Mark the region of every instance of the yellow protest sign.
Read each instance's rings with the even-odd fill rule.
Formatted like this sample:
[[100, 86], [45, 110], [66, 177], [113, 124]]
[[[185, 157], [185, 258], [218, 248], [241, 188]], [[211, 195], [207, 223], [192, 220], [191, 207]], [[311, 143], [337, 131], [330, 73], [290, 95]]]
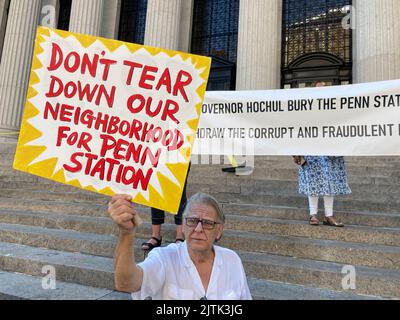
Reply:
[[134, 202], [175, 213], [178, 209], [201, 111], [201, 107], [207, 83], [210, 66], [210, 58], [62, 31], [39, 26], [37, 33], [28, 93], [14, 164], [15, 169], [84, 189], [107, 195], [122, 193], [131, 195]]

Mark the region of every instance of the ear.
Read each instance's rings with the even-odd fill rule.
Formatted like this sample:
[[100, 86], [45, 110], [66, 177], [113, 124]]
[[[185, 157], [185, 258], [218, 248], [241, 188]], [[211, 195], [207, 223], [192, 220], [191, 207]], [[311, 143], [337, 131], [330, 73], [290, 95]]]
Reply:
[[217, 233], [216, 237], [215, 242], [219, 242], [221, 240], [224, 228], [224, 225], [218, 225], [217, 228]]

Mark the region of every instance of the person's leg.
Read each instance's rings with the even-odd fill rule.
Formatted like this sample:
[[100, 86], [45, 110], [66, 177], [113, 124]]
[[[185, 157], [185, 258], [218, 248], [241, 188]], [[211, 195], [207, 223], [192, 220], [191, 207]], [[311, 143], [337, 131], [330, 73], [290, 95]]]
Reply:
[[184, 209], [185, 209], [187, 203], [186, 188], [186, 183], [185, 185], [177, 215], [174, 216], [174, 219], [176, 227], [176, 242], [181, 242], [184, 240], [183, 227], [182, 225], [183, 221], [183, 217], [182, 219]]
[[308, 197], [309, 205], [310, 218], [309, 223], [312, 225], [319, 225], [319, 221], [317, 217], [318, 211], [318, 203], [319, 197], [317, 196], [310, 196]]
[[324, 223], [326, 225], [337, 227], [343, 227], [344, 225], [343, 223], [339, 222], [338, 223], [334, 217], [333, 210], [334, 197], [332, 196], [325, 196], [324, 199], [325, 217], [326, 217]]
[[[182, 224], [183, 223], [182, 218], [183, 212], [186, 205], [187, 200], [181, 200], [180, 206], [178, 211], [177, 215], [174, 216], [174, 219], [176, 227], [176, 238], [175, 242], [180, 242], [184, 241], [183, 227]], [[184, 198], [183, 196], [182, 199]]]
[[328, 217], [333, 217], [333, 207], [334, 197], [332, 196], [324, 196], [324, 202], [325, 216]]
[[182, 218], [187, 202], [187, 192], [186, 194], [187, 186], [187, 180], [191, 165], [189, 163], [189, 167], [187, 176], [185, 182], [184, 188], [183, 190], [181, 199], [180, 204], [177, 215], [175, 215], [174, 219], [176, 227], [176, 243], [181, 242], [184, 240], [183, 227], [182, 228], [183, 218]]
[[151, 250], [152, 248], [160, 246], [161, 244], [162, 239], [161, 234], [161, 225], [164, 224], [165, 216], [165, 212], [162, 210], [151, 208], [152, 222], [152, 238], [148, 241], [142, 244], [142, 249], [145, 250]]

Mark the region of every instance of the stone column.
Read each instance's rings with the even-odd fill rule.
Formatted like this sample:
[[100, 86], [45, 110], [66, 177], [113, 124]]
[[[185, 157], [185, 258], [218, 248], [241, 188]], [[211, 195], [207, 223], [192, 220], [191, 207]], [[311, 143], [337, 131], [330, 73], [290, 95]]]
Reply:
[[157, 0], [148, 0], [145, 35], [145, 45], [159, 47], [172, 50], [178, 50], [179, 44], [179, 32], [181, 16], [181, 10], [182, 0], [165, 0], [161, 1]]
[[281, 70], [281, 44], [282, 22], [282, 0], [240, 0], [239, 24], [238, 45], [237, 74], [236, 90], [251, 90], [274, 89], [280, 88]]
[[179, 32], [179, 43], [178, 50], [185, 52], [190, 52], [191, 44], [192, 30], [193, 10], [193, 6], [194, 0], [186, 0], [182, 2], [181, 15], [180, 25]]
[[121, 11], [121, 0], [108, 0], [104, 2], [103, 17], [101, 25], [101, 36], [107, 38], [113, 39], [117, 39], [119, 27]]
[[359, 83], [396, 79], [400, 79], [400, 39], [399, 35], [400, 31], [400, 1], [396, 0], [354, 0], [354, 11], [353, 15], [355, 19], [353, 34], [353, 83]]
[[0, 131], [19, 131], [26, 95], [30, 72], [34, 42], [41, 6], [41, 0], [19, 0], [17, 1], [11, 1], [7, 26], [3, 50], [3, 55], [0, 70]]
[[9, 4], [9, 0], [0, 0], [0, 60], [1, 58], [4, 39], [7, 22], [7, 9]]
[[103, 0], [73, 0], [72, 2], [70, 24], [69, 31], [79, 33], [97, 36], [101, 35], [101, 26], [103, 14]]

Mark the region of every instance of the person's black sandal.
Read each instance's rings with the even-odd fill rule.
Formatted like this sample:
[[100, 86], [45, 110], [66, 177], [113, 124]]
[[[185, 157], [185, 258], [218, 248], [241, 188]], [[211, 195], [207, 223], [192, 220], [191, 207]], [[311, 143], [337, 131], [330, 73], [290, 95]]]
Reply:
[[[158, 239], [155, 237], [150, 238], [156, 241], [156, 244], [154, 244], [150, 242], [143, 242], [142, 245], [142, 250], [150, 252], [153, 249], [157, 247], [160, 247], [162, 242], [162, 237], [159, 239]], [[147, 246], [148, 247], [147, 249], [143, 248], [143, 246]]]
[[176, 244], [178, 244], [185, 241], [184, 239], [180, 238], [176, 238], [175, 241]]

